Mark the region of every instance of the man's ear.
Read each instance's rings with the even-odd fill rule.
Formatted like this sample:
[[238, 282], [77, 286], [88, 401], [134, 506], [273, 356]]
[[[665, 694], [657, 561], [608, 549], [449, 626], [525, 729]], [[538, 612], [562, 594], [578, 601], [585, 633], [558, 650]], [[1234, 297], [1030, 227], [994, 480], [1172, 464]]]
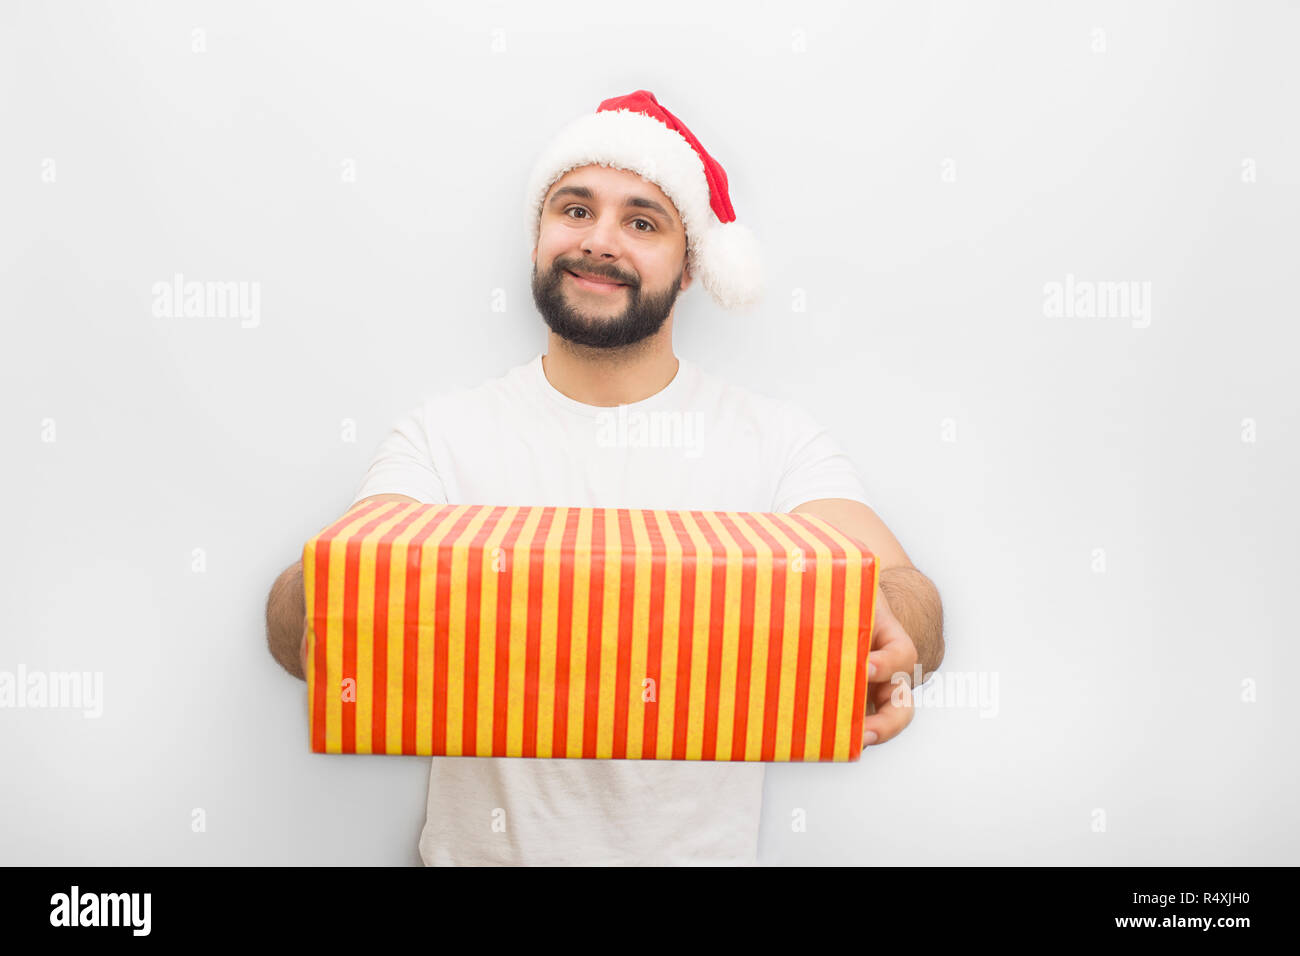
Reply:
[[691, 284], [693, 280], [693, 276], [689, 259], [689, 257], [683, 271], [683, 275], [680, 287], [682, 291], [686, 290]]

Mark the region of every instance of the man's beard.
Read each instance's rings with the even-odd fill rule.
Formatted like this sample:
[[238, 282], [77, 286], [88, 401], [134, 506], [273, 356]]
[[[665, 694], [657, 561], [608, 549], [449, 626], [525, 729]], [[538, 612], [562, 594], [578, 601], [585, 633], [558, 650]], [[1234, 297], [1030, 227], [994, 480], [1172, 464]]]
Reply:
[[[550, 329], [562, 338], [574, 344], [601, 349], [615, 349], [630, 346], [656, 334], [662, 327], [672, 310], [679, 291], [685, 263], [675, 279], [663, 293], [644, 295], [640, 283], [628, 282], [625, 293], [605, 293], [609, 298], [626, 297], [627, 302], [622, 312], [611, 311], [608, 315], [583, 314], [582, 306], [574, 307], [561, 287], [566, 281], [573, 285], [573, 294], [579, 294], [577, 288], [567, 276], [567, 265], [583, 268], [580, 264], [556, 259], [545, 275], [540, 276], [535, 263], [532, 275], [532, 290], [535, 303]], [[594, 302], [600, 300], [598, 294], [590, 296]]]

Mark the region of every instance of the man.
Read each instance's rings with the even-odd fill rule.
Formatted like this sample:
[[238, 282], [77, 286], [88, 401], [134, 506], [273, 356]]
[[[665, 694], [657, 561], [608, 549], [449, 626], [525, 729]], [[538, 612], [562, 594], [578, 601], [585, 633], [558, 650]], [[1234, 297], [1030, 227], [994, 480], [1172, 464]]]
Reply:
[[[943, 653], [939, 596], [869, 506], [859, 474], [829, 435], [797, 406], [724, 383], [672, 351], [674, 301], [697, 277], [723, 308], [747, 304], [759, 294], [757, 248], [732, 211], [724, 172], [693, 135], [646, 90], [609, 100], [565, 129], [539, 159], [528, 190], [535, 304], [550, 329], [546, 353], [476, 387], [429, 396], [384, 438], [352, 505], [370, 500], [812, 513], [866, 544], [881, 563], [863, 743], [887, 741], [912, 719], [910, 681], [938, 667]], [[433, 757], [420, 851], [425, 864], [754, 864], [765, 766], [759, 762]], [[306, 629], [300, 564], [277, 580], [267, 609], [270, 639], [278, 660], [299, 677], [305, 673]]]

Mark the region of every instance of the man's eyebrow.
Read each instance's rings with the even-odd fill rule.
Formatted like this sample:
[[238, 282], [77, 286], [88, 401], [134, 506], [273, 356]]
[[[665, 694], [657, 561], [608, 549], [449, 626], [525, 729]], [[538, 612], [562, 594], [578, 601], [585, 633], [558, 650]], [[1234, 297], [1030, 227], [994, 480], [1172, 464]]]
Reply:
[[[663, 205], [651, 199], [643, 197], [631, 197], [624, 202], [624, 208], [631, 207], [648, 209], [658, 213], [669, 223], [675, 225], [675, 220]], [[569, 196], [590, 201], [595, 197], [591, 189], [583, 186], [565, 186], [556, 190], [548, 205], [555, 205], [562, 197]]]

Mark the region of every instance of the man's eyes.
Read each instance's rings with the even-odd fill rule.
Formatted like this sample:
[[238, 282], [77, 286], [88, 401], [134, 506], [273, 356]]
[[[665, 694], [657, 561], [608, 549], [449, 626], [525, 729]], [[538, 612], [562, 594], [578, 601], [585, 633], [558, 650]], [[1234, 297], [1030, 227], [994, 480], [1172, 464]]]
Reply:
[[[648, 230], [636, 230], [639, 231], [654, 231], [656, 228], [652, 222], [643, 218], [638, 218], [632, 221], [635, 222], [644, 223], [651, 228]], [[579, 211], [585, 214], [589, 212], [584, 207], [578, 206], [572, 206], [565, 210], [565, 215], [575, 211]], [[575, 218], [570, 215], [569, 218]]]

